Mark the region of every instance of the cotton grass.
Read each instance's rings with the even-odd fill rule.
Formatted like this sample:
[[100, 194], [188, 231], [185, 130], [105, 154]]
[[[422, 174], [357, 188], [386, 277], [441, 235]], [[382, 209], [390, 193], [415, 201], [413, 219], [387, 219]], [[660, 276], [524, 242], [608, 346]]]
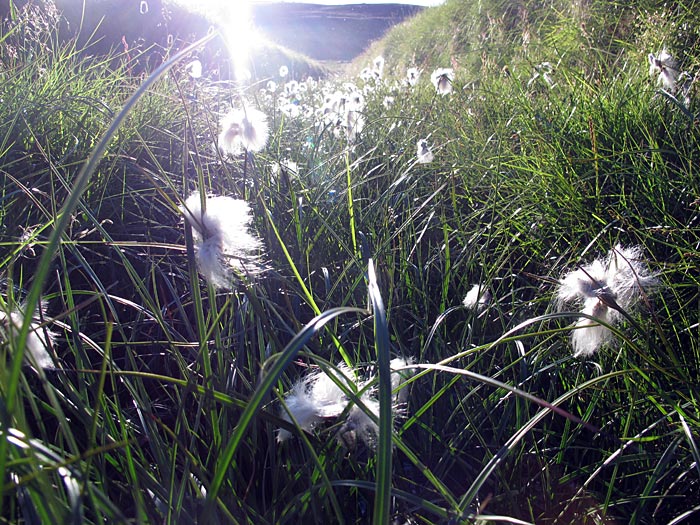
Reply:
[[451, 68], [437, 68], [431, 75], [431, 81], [439, 95], [444, 96], [450, 94], [453, 90], [454, 70]]
[[[319, 369], [312, 371], [295, 383], [285, 397], [281, 415], [282, 419], [288, 422], [294, 420], [303, 431], [311, 432], [324, 420], [345, 416], [337, 434], [342, 443], [353, 449], [358, 440], [365, 443], [368, 447], [373, 447], [379, 430], [375, 421], [379, 416], [379, 404], [377, 397], [376, 377], [370, 372], [363, 378], [359, 370], [353, 369], [342, 363], [327, 373]], [[414, 374], [410, 367], [414, 363], [412, 358], [396, 358], [390, 361], [392, 390], [397, 391], [393, 398], [392, 408], [395, 416], [399, 417], [405, 415], [408, 389], [399, 387]], [[339, 385], [351, 392], [358, 393], [360, 402], [365, 407], [360, 407], [351, 400]], [[291, 433], [285, 429], [279, 429], [277, 437], [278, 442], [283, 442], [291, 438]]]
[[676, 59], [664, 48], [657, 56], [650, 52], [648, 56], [649, 66], [649, 75], [656, 80], [657, 84], [666, 90], [672, 93], [676, 91], [677, 81], [679, 72]]
[[218, 141], [219, 148], [223, 154], [233, 156], [238, 155], [244, 151], [259, 152], [264, 148], [268, 141], [269, 129], [266, 114], [256, 109], [248, 107], [233, 109], [222, 118], [221, 125], [221, 130]]
[[255, 276], [262, 271], [257, 253], [262, 246], [261, 240], [248, 231], [252, 219], [249, 205], [245, 201], [225, 196], [205, 197], [205, 209], [202, 209], [201, 195], [197, 192], [191, 195], [180, 209], [193, 232], [195, 253], [198, 269], [207, 282], [220, 289], [230, 289], [235, 275]]
[[[45, 317], [46, 303], [42, 303], [40, 309], [41, 315], [37, 318], [33, 318], [30, 322], [30, 326], [25, 345], [25, 359], [33, 366], [41, 368], [53, 368], [55, 365], [50, 353], [53, 346], [54, 334], [41, 324], [41, 318]], [[25, 306], [19, 306], [9, 311], [0, 310], [0, 339], [4, 342], [12, 345], [11, 341], [18, 336], [27, 314]]]
[[[647, 293], [656, 289], [659, 283], [657, 276], [649, 270], [643, 259], [643, 249], [638, 246], [626, 247], [617, 244], [607, 255], [566, 274], [560, 281], [556, 296], [558, 309], [562, 310], [565, 304], [570, 303], [582, 305], [581, 313], [588, 315], [608, 325], [616, 325], [632, 310]], [[587, 357], [593, 355], [605, 344], [613, 341], [613, 335], [609, 328], [587, 317], [582, 317], [576, 324], [572, 333], [572, 344], [575, 356]]]
[[417, 162], [420, 164], [426, 164], [432, 162], [434, 159], [434, 155], [426, 139], [419, 139], [416, 144], [417, 156]]

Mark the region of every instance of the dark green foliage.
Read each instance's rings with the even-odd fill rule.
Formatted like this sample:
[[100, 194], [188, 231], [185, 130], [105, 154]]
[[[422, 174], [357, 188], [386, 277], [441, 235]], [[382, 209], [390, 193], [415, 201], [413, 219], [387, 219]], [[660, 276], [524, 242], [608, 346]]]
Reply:
[[[449, 1], [393, 31], [354, 66], [383, 52], [388, 79], [367, 89], [363, 130], [353, 142], [313, 114], [324, 105], [319, 85], [290, 97], [302, 114], [284, 114], [284, 102], [263, 89], [189, 78], [181, 62], [142, 95], [96, 161], [83, 191], [73, 187], [85, 162], [143, 79], [132, 77], [122, 56], [90, 57], [88, 51], [55, 41], [49, 25], [35, 34], [19, 29], [48, 15], [29, 7], [3, 28], [0, 52], [0, 131], [2, 319], [38, 291], [47, 303], [42, 322], [55, 333], [56, 369], [35, 370], [15, 360], [23, 334], [3, 335], [0, 375], [0, 469], [4, 474], [0, 514], [7, 523], [368, 523], [378, 516], [419, 523], [498, 522], [498, 515], [527, 523], [676, 523], [700, 506], [697, 391], [700, 381], [698, 236], [700, 143], [697, 88], [675, 93], [662, 91], [648, 75], [647, 54], [665, 46], [693, 76], [698, 62], [696, 4], [489, 2]], [[572, 357], [569, 337], [577, 312], [556, 312], [552, 297], [564, 272], [601, 256], [617, 244], [638, 245], [661, 282], [615, 330], [615, 342], [588, 359]], [[308, 370], [348, 364], [367, 376], [379, 373], [378, 396], [387, 407], [387, 357], [412, 357], [421, 367], [405, 387], [409, 393], [405, 414], [368, 413], [382, 427], [375, 451], [330, 417], [308, 433], [284, 420], [281, 400]], [[177, 206], [195, 190], [247, 199], [254, 212], [253, 228], [265, 243], [263, 275], [239, 279], [231, 292], [215, 291], [198, 276], [192, 240]], [[269, 114], [271, 137], [263, 152], [224, 159], [216, 147], [220, 115], [243, 100]], [[428, 81], [431, 69], [457, 64], [453, 93], [442, 98]], [[81, 192], [54, 255], [41, 260], [64, 205]], [[467, 292], [480, 282], [492, 297], [483, 310], [461, 306]], [[416, 141], [427, 138], [436, 159], [424, 165], [416, 162]], [[407, 65], [424, 68], [418, 87], [400, 85]], [[293, 433], [283, 444], [275, 441], [280, 427]], [[393, 418], [393, 454], [386, 434]], [[361, 392], [343, 392], [362, 403]]]

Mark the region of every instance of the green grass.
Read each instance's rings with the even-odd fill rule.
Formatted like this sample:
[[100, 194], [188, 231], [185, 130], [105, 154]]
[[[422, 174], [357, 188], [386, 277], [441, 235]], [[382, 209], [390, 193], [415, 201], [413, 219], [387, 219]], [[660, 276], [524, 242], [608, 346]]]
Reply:
[[[34, 370], [22, 358], [31, 323], [3, 338], [0, 372], [0, 515], [5, 523], [403, 523], [691, 523], [700, 511], [699, 234], [700, 162], [697, 85], [688, 102], [663, 94], [648, 76], [647, 54], [666, 46], [692, 74], [698, 65], [696, 4], [590, 2], [575, 9], [568, 2], [524, 3], [449, 1], [391, 32], [352, 67], [358, 71], [380, 52], [386, 57], [387, 82], [366, 93], [365, 127], [353, 145], [306, 113], [290, 118], [258, 78], [251, 88], [188, 78], [177, 58], [145, 79], [131, 75], [126, 56], [95, 57], [53, 34], [51, 13], [20, 9], [0, 32], [0, 264], [3, 312], [43, 300], [48, 308], [39, 322], [55, 333], [56, 369]], [[603, 255], [616, 244], [639, 245], [662, 283], [615, 331], [616, 344], [587, 359], [573, 357], [569, 338], [577, 313], [555, 311], [556, 281], [568, 271]], [[247, 199], [254, 211], [254, 229], [263, 240], [266, 272], [226, 293], [209, 287], [197, 273], [191, 232], [184, 227], [178, 205], [195, 190]], [[330, 419], [308, 433], [283, 418], [282, 399], [309, 369], [331, 370], [343, 362], [364, 372], [374, 369], [380, 408], [375, 448], [341, 435], [342, 421]], [[269, 114], [271, 137], [264, 151], [227, 160], [215, 148], [220, 115], [241, 97]], [[405, 414], [392, 414], [389, 360], [398, 356], [415, 358]], [[453, 95], [438, 97], [428, 80], [431, 70], [457, 63]], [[322, 89], [340, 89], [344, 80], [327, 80], [297, 96], [299, 108], [322, 108]], [[482, 283], [494, 298], [483, 311], [464, 308], [461, 301], [475, 283]], [[416, 163], [416, 141], [427, 137], [436, 158], [429, 165]], [[425, 69], [414, 90], [394, 83], [412, 65]], [[534, 75], [536, 65], [551, 62], [553, 87]], [[345, 394], [367, 412], [360, 394], [345, 387]], [[275, 441], [280, 427], [293, 433], [283, 444]], [[274, 170], [282, 160], [294, 161], [299, 168]], [[396, 98], [392, 108], [382, 106], [386, 94]]]

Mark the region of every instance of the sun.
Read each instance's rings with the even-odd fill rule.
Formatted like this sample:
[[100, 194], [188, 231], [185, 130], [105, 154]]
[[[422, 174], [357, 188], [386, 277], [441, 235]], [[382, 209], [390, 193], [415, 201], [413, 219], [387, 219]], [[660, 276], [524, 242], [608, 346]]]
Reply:
[[225, 42], [231, 58], [237, 80], [246, 80], [250, 74], [248, 69], [251, 49], [263, 39], [252, 21], [251, 0], [171, 0], [193, 12], [200, 13], [206, 17], [217, 27]]

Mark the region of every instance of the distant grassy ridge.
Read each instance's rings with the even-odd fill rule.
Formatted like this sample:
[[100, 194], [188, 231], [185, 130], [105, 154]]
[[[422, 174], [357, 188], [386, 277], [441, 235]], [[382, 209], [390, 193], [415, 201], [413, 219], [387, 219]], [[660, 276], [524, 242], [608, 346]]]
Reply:
[[367, 48], [371, 42], [381, 37], [393, 25], [422, 11], [420, 6], [388, 3], [384, 4], [365, 4], [332, 6], [298, 3], [261, 4], [253, 7], [254, 22], [272, 40], [317, 60], [349, 62]]

